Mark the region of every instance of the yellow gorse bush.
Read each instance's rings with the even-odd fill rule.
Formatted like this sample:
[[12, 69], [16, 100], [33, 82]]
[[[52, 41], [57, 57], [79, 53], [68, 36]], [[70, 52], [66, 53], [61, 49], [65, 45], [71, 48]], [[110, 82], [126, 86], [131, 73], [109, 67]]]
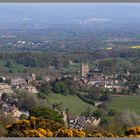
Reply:
[[47, 137], [52, 137], [53, 136], [53, 132], [47, 129], [47, 130], [40, 128], [37, 130], [42, 134]]
[[73, 137], [85, 137], [86, 133], [84, 131], [80, 131], [76, 129], [72, 129], [73, 135]]
[[126, 130], [125, 135], [125, 136], [130, 137], [135, 137], [139, 138], [140, 136], [140, 126], [136, 126], [138, 127], [134, 127]]
[[84, 131], [82, 131], [75, 129], [59, 129], [55, 134], [54, 136], [59, 137], [85, 137], [85, 135], [86, 135]]
[[31, 117], [30, 119], [25, 120], [21, 120], [16, 123], [11, 124], [13, 125], [6, 126], [6, 128], [8, 132], [7, 136], [10, 137], [102, 137], [100, 138], [107, 137], [125, 137], [136, 138], [140, 138], [140, 126], [131, 128], [126, 130], [124, 134], [125, 135], [118, 136], [108, 132], [102, 131], [104, 132], [96, 132], [95, 130], [93, 134], [88, 134], [85, 132], [80, 130], [74, 129], [66, 129], [63, 125], [51, 120], [40, 118]]

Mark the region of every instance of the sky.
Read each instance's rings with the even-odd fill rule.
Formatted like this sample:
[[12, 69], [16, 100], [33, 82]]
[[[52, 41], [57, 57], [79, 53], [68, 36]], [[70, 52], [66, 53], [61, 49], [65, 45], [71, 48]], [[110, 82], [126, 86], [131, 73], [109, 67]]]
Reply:
[[105, 23], [109, 22], [120, 23], [131, 23], [140, 22], [140, 4], [136, 3], [1, 3], [0, 6], [0, 25], [10, 25], [15, 26], [18, 24], [23, 24], [27, 25], [25, 24], [59, 24], [63, 23], [68, 24], [79, 24], [100, 23]]

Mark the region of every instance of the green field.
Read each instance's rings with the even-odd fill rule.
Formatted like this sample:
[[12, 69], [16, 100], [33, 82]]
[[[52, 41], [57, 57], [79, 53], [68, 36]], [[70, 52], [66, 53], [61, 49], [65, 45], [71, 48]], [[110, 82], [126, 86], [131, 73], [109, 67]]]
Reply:
[[[10, 69], [15, 73], [20, 72], [18, 71], [23, 71], [26, 67], [20, 64], [18, 64], [15, 62], [11, 60], [12, 64], [12, 67]], [[5, 65], [7, 61], [5, 60], [0, 60], [0, 68], [5, 70], [9, 70], [9, 68], [5, 67]]]
[[10, 60], [11, 64], [12, 62], [12, 67], [11, 68], [7, 68], [5, 65], [8, 60], [0, 60], [0, 69], [4, 71], [9, 71], [9, 69], [13, 71], [11, 72], [18, 74], [16, 73], [23, 72], [24, 68], [25, 69], [29, 72], [34, 72], [35, 73], [39, 71], [46, 71], [46, 68], [34, 67], [30, 68], [32, 67], [27, 67], [21, 64], [17, 64], [14, 60]]
[[127, 109], [135, 112], [140, 115], [140, 97], [130, 97], [126, 96], [128, 97], [120, 96], [122, 97], [112, 97], [111, 103], [110, 107], [111, 105], [111, 108], [114, 108], [119, 110], [123, 110]]
[[47, 96], [51, 104], [52, 103], [61, 103], [62, 101], [64, 109], [69, 108], [70, 113], [74, 115], [78, 115], [82, 112], [83, 112], [88, 108], [86, 107], [91, 107], [89, 108], [93, 111], [96, 109], [95, 106], [89, 104], [82, 101], [78, 96], [74, 95], [70, 95], [64, 96], [60, 94], [56, 94], [52, 93], [53, 94], [50, 94]]
[[[5, 71], [9, 71], [9, 69], [13, 71], [13, 73], [16, 73], [21, 72], [25, 69], [28, 71], [36, 72], [37, 71], [44, 70], [44, 71], [48, 69], [48, 67], [42, 67], [44, 68], [36, 67], [27, 67], [22, 64], [19, 64], [14, 61], [16, 60], [10, 59], [11, 60], [7, 59], [9, 60], [0, 60], [0, 69], [3, 69]], [[80, 65], [80, 63], [74, 63], [68, 68], [64, 67], [63, 70], [65, 72], [75, 72], [79, 71]], [[8, 68], [4, 65], [6, 65], [7, 61], [10, 61], [12, 63], [12, 67], [10, 68]]]
[[[9, 69], [12, 70], [13, 73], [18, 73], [19, 71], [19, 73], [26, 69], [29, 73], [31, 71], [35, 73], [39, 71], [46, 71], [44, 72], [48, 71], [47, 69], [49, 68], [45, 67], [43, 68], [37, 67], [25, 67], [25, 66], [21, 64], [18, 64], [14, 61], [16, 60], [10, 59], [12, 60], [0, 60], [0, 69], [4, 71], [9, 71]], [[64, 67], [65, 68], [62, 68], [61, 72], [65, 73], [69, 72], [67, 73], [77, 73], [80, 69], [80, 63], [72, 63], [68, 68]], [[131, 64], [130, 60], [128, 60], [121, 58], [117, 58], [118, 62], [117, 60], [117, 67], [123, 67], [121, 66], [125, 67], [126, 66], [133, 67], [132, 62]], [[102, 60], [106, 61], [108, 60], [112, 60], [112, 58], [105, 58], [107, 59], [103, 59], [89, 62], [90, 69], [94, 69], [98, 66], [95, 66]], [[12, 63], [12, 67], [10, 68], [5, 67], [5, 65], [7, 61], [10, 61]]]

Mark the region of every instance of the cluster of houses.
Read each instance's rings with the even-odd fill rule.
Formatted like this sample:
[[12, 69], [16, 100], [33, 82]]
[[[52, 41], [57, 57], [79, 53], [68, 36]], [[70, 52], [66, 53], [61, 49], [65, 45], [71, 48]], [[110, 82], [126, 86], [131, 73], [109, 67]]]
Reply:
[[99, 75], [95, 75], [92, 79], [91, 77], [87, 84], [90, 85], [95, 85], [97, 87], [101, 87], [101, 86], [106, 88], [110, 91], [122, 92], [120, 91], [124, 90], [128, 90], [128, 86], [122, 86], [122, 82], [124, 85], [127, 80], [125, 78], [123, 82], [119, 79], [118, 80], [118, 76], [116, 75], [107, 76]]
[[3, 111], [5, 114], [6, 115], [10, 114], [18, 120], [18, 118], [19, 120], [22, 114], [23, 114], [28, 117], [29, 115], [29, 113], [28, 112], [20, 111], [15, 105], [11, 105], [9, 102], [9, 104], [0, 99], [0, 109], [3, 110]]
[[[38, 93], [38, 92], [35, 86], [30, 85], [29, 83], [34, 80], [35, 80], [33, 75], [32, 74], [32, 79], [28, 80], [27, 80], [24, 78], [19, 76], [15, 77], [9, 77], [4, 79], [6, 80], [1, 81], [0, 86], [0, 98], [2, 94], [5, 93], [12, 93], [10, 94], [14, 93], [15, 88], [16, 89], [22, 88], [20, 89], [25, 89], [30, 92], [34, 93]], [[10, 80], [10, 83], [8, 83], [7, 84], [6, 79]], [[27, 77], [30, 78], [30, 77], [31, 76]]]
[[[19, 40], [15, 42], [10, 42], [9, 41], [8, 46], [11, 46], [15, 48], [13, 49], [22, 49], [20, 48], [24, 49], [22, 48], [27, 49], [31, 49], [31, 48], [35, 49], [40, 48], [45, 49], [50, 48], [50, 41], [47, 41], [49, 40], [38, 42], [28, 41], [22, 40], [24, 41]], [[9, 37], [9, 35], [7, 36], [3, 35], [4, 39], [5, 38]], [[4, 47], [5, 44], [2, 42], [1, 46]], [[26, 32], [25, 30], [24, 32]], [[16, 37], [15, 35], [14, 37]]]
[[94, 74], [94, 76], [90, 77], [92, 76], [88, 77], [89, 76], [85, 77], [73, 77], [73, 80], [80, 84], [80, 85], [84, 85], [93, 86], [93, 85], [97, 87], [103, 87], [107, 89], [109, 89], [107, 90], [111, 92], [113, 91], [118, 92], [118, 93], [124, 90], [127, 91], [129, 90], [129, 87], [124, 84], [128, 81], [124, 78], [123, 81], [119, 79], [116, 75], [114, 76], [115, 75], [108, 76], [101, 74], [102, 75]]
[[37, 85], [44, 83], [42, 82], [50, 82], [48, 81], [56, 79], [52, 76], [48, 75], [44, 75], [41, 80], [39, 79], [37, 79], [36, 75], [33, 73], [29, 75], [13, 76], [8, 76], [10, 75], [4, 76], [0, 76], [0, 109], [4, 111], [5, 114], [9, 114], [9, 112], [13, 116], [18, 119], [20, 118], [21, 114], [23, 114], [27, 116], [29, 116], [29, 114], [28, 112], [24, 112], [20, 110], [13, 104], [12, 105], [9, 101], [8, 103], [2, 100], [2, 96], [4, 93], [13, 94], [15, 93], [17, 89], [23, 89], [34, 94], [37, 94], [38, 92], [37, 87], [36, 89]]
[[[6, 93], [14, 94], [16, 89], [23, 89], [28, 91], [32, 93], [38, 93], [38, 92], [35, 86], [30, 85], [29, 83], [32, 81], [36, 80], [36, 78], [35, 74], [31, 74], [31, 75], [26, 78], [25, 78], [18, 76], [11, 77], [7, 76], [8, 77], [1, 76], [0, 79], [0, 109], [4, 111], [5, 114], [9, 114], [9, 113], [13, 116], [18, 119], [20, 118], [21, 114], [23, 114], [27, 116], [30, 114], [27, 112], [20, 111], [14, 104], [8, 103], [4, 101], [1, 99], [3, 94]], [[10, 82], [7, 83], [7, 78]]]
[[79, 116], [77, 117], [73, 117], [69, 118], [69, 126], [70, 128], [74, 128], [80, 130], [82, 130], [89, 126], [97, 127], [100, 122], [100, 118], [96, 118], [92, 116], [90, 117], [83, 116]]
[[12, 86], [8, 84], [4, 83], [0, 83], [0, 97], [1, 97], [3, 93], [13, 93], [15, 91], [12, 90]]
[[88, 127], [88, 126], [97, 127], [99, 124], [101, 119], [93, 116], [89, 116], [89, 117], [83, 115], [77, 116], [66, 113], [66, 111], [59, 111], [59, 110], [55, 108], [53, 109], [59, 113], [59, 114], [63, 115], [63, 119], [65, 123], [66, 126], [71, 129], [75, 129], [82, 130]]
[[[72, 78], [81, 85], [85, 84], [90, 86], [103, 87], [107, 89], [108, 89], [108, 91], [112, 92], [114, 91], [119, 93], [123, 91], [124, 91], [128, 92], [129, 90], [129, 85], [128, 85], [124, 83], [128, 82], [129, 76], [131, 76], [131, 74], [128, 70], [122, 77], [122, 75], [118, 73], [119, 74], [112, 74], [108, 75], [104, 74], [97, 68], [92, 72], [90, 72], [89, 67], [90, 66], [86, 63], [83, 63], [81, 64], [80, 73], [82, 75], [78, 76], [80, 77], [76, 76]], [[138, 84], [138, 88], [140, 87]]]

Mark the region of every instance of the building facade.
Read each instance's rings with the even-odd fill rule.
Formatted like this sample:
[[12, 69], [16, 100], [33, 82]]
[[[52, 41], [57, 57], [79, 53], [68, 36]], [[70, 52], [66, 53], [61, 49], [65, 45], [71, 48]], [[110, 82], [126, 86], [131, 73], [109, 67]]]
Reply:
[[80, 67], [81, 76], [83, 77], [87, 77], [87, 76], [89, 72], [89, 64], [85, 63], [81, 63], [81, 69]]

